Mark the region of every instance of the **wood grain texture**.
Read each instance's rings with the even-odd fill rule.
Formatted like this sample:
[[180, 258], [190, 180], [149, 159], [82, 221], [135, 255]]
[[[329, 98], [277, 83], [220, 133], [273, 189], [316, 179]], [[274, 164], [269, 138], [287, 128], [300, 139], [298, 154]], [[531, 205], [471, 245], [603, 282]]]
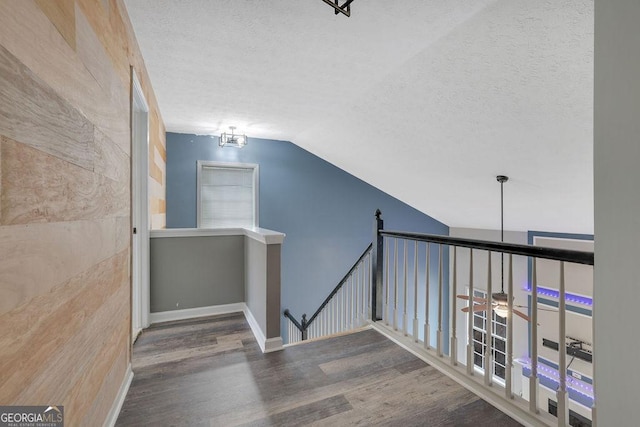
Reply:
[[36, 0], [38, 6], [47, 16], [54, 25], [72, 49], [76, 49], [75, 4], [75, 0]]
[[130, 49], [137, 51], [137, 42], [134, 49], [133, 49], [132, 42], [128, 35], [120, 13], [120, 5], [113, 1], [109, 0], [108, 5], [108, 10], [104, 11], [102, 0], [76, 0], [76, 5], [80, 9], [95, 32], [109, 57], [114, 71], [121, 81], [123, 85], [128, 85], [130, 77], [128, 54]]
[[96, 127], [94, 139], [95, 143], [94, 163], [95, 163], [94, 171], [99, 174], [118, 182], [122, 182], [130, 186], [130, 176], [131, 160], [127, 153], [116, 144], [103, 132]]
[[85, 417], [77, 424], [83, 426], [89, 426], [93, 424], [96, 419], [105, 419], [108, 415], [111, 408], [111, 404], [115, 398], [118, 391], [122, 383], [122, 379], [127, 375], [129, 363], [129, 351], [128, 347], [129, 343], [124, 343], [116, 344], [116, 348], [120, 349], [121, 353], [116, 356], [115, 361], [108, 373], [101, 383], [99, 382], [100, 378], [97, 378], [97, 384], [100, 385], [99, 396], [104, 396], [104, 398], [94, 399], [92, 403], [86, 399], [83, 400], [92, 404], [85, 412]]
[[7, 312], [39, 295], [46, 293], [55, 286], [64, 282], [124, 249], [116, 247], [118, 240], [116, 234], [117, 226], [115, 217], [97, 220], [58, 223], [52, 224], [40, 223], [16, 226], [0, 226], [0, 282], [3, 296], [0, 300], [0, 314]]
[[[162, 171], [157, 165], [155, 162], [149, 162], [150, 172], [150, 177], [155, 180], [159, 183], [163, 184], [163, 175]], [[151, 213], [155, 213], [157, 212], [153, 212]]]
[[118, 110], [128, 111], [129, 107], [129, 94], [127, 89], [128, 85], [121, 80], [114, 70], [112, 62], [95, 32], [80, 8], [76, 7], [77, 54], [84, 65], [106, 94], [110, 94], [112, 98], [112, 102]]
[[[155, 325], [144, 332], [134, 347], [134, 380], [117, 423], [118, 426], [171, 425], [278, 426], [319, 425], [515, 426], [519, 424], [440, 373], [373, 330], [297, 345], [275, 353], [262, 354], [252, 336], [240, 340], [242, 347], [221, 351], [228, 336], [241, 337], [249, 328], [241, 313]], [[182, 359], [163, 356], [177, 354], [182, 354]], [[154, 360], [158, 363], [136, 363], [141, 360]]]
[[93, 125], [73, 107], [60, 97], [2, 46], [0, 46], [0, 128], [4, 135], [89, 170], [93, 170]]
[[[4, 314], [0, 318], [6, 329], [0, 339], [0, 371], [3, 375], [0, 385], [2, 392], [2, 401], [27, 403], [28, 401], [35, 402], [42, 393], [50, 393], [53, 388], [58, 399], [63, 399], [69, 391], [75, 375], [84, 375], [83, 370], [92, 359], [83, 357], [85, 352], [100, 352], [105, 341], [102, 332], [110, 329], [110, 322], [121, 322], [120, 318], [128, 318], [127, 314], [119, 312], [125, 308], [119, 299], [126, 298], [128, 279], [124, 273], [128, 250], [124, 251], [92, 267], [46, 293], [33, 298], [31, 302]], [[125, 315], [117, 318], [113, 314], [117, 312]], [[50, 372], [52, 366], [57, 367]]]
[[102, 163], [111, 170], [122, 175], [120, 181], [115, 181], [102, 175], [89, 171], [25, 145], [3, 137], [2, 145], [4, 164], [1, 177], [4, 190], [2, 197], [4, 201], [0, 219], [0, 225], [23, 224], [38, 222], [52, 222], [76, 220], [98, 219], [107, 216], [124, 216], [130, 212], [130, 187], [127, 174], [123, 172], [126, 160], [110, 158], [114, 162], [123, 161], [122, 165]]
[[49, 86], [56, 93], [84, 115], [94, 126], [98, 127], [128, 154], [130, 149], [129, 110], [123, 111], [113, 99], [112, 94], [104, 91], [79, 58], [75, 51], [71, 48], [53, 25], [32, 0], [21, 0], [20, 2], [0, 1], [0, 43], [31, 71], [36, 76]]

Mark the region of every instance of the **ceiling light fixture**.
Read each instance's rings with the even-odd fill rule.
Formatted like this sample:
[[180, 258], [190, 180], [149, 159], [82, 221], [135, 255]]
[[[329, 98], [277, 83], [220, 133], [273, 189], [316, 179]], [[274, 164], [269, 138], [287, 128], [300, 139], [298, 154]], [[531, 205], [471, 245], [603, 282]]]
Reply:
[[[504, 251], [501, 254], [501, 292], [493, 294], [492, 297], [494, 301], [493, 311], [499, 316], [504, 318], [509, 315], [508, 304], [508, 297], [504, 292]], [[503, 187], [504, 183], [508, 181], [509, 177], [502, 175], [498, 175], [496, 178], [500, 184], [501, 200], [501, 242], [504, 243], [504, 196]]]
[[236, 135], [234, 132], [236, 128], [235, 126], [230, 126], [231, 134], [226, 133], [222, 133], [219, 139], [219, 144], [221, 147], [228, 146], [233, 147], [240, 148], [244, 147], [247, 143], [247, 139], [246, 135]]
[[346, 0], [342, 6], [340, 6], [339, 1], [340, 0], [322, 0], [326, 3], [334, 8], [334, 13], [336, 14], [341, 13], [347, 16], [348, 17], [350, 17], [350, 4], [355, 0]]

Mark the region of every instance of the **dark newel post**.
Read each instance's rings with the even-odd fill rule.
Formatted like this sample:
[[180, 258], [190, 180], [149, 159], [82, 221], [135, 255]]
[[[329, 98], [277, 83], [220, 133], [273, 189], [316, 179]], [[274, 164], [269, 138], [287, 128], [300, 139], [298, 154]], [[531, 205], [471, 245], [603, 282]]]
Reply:
[[302, 327], [302, 341], [307, 340], [307, 321], [306, 314], [303, 314], [302, 317], [301, 325]]
[[378, 208], [375, 213], [373, 244], [372, 247], [372, 261], [371, 265], [372, 271], [372, 287], [371, 291], [372, 311], [372, 321], [382, 320], [383, 309], [382, 308], [383, 286], [383, 237], [379, 231], [384, 229], [384, 223], [381, 217], [381, 212]]

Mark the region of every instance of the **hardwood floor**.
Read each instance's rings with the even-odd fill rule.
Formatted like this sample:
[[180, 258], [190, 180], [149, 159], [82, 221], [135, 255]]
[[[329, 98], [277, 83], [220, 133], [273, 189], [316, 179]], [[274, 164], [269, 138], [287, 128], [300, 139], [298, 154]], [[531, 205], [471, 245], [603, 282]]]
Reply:
[[134, 379], [117, 422], [117, 426], [271, 426], [321, 425], [332, 426], [357, 425], [443, 426], [519, 426], [516, 422], [375, 331], [367, 330], [352, 334], [290, 347], [280, 352], [262, 354], [242, 314], [232, 314], [156, 325], [143, 332], [134, 347], [133, 359]]

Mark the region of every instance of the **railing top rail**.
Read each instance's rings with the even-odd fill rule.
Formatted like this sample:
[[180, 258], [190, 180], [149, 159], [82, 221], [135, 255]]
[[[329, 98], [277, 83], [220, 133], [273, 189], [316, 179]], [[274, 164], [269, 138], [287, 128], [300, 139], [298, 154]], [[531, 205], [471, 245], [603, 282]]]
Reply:
[[380, 234], [384, 236], [408, 239], [439, 244], [508, 253], [516, 255], [528, 256], [547, 259], [590, 265], [594, 265], [594, 256], [593, 252], [589, 252], [573, 250], [526, 245], [479, 240], [421, 233], [393, 231], [389, 230], [379, 230]]
[[293, 317], [288, 309], [287, 308], [284, 312], [284, 316], [288, 318], [289, 318], [296, 327], [298, 329], [301, 331], [303, 330], [302, 325]]

